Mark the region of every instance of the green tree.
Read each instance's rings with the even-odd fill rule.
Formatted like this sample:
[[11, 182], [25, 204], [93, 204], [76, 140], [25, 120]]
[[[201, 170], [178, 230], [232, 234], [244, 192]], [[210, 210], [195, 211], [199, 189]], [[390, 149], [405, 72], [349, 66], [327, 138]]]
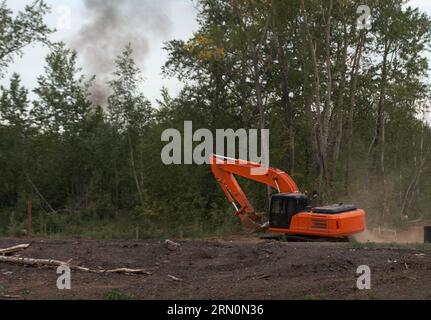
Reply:
[[117, 69], [114, 73], [114, 79], [109, 82], [113, 94], [108, 97], [108, 116], [113, 126], [119, 133], [121, 138], [125, 138], [128, 145], [128, 153], [130, 157], [130, 164], [140, 204], [144, 207], [144, 198], [143, 183], [140, 172], [139, 164], [143, 154], [139, 153], [137, 162], [138, 139], [144, 134], [152, 116], [152, 110], [150, 102], [144, 96], [141, 91], [142, 75], [133, 58], [133, 52], [131, 44], [128, 44], [122, 53], [116, 60], [116, 65]]
[[152, 109], [150, 103], [141, 92], [141, 85], [143, 81], [140, 71], [133, 58], [133, 50], [131, 44], [128, 44], [122, 53], [116, 60], [116, 65], [117, 69], [114, 73], [114, 80], [110, 81], [109, 84], [113, 92], [108, 98], [108, 114], [111, 121], [121, 132], [129, 132], [142, 133], [143, 128], [147, 127], [152, 115]]
[[36, 0], [30, 5], [25, 6], [24, 11], [19, 11], [15, 17], [13, 13], [8, 7], [5, 0], [0, 1], [0, 78], [3, 74], [4, 70], [10, 63], [14, 61], [14, 58], [22, 54], [25, 47], [36, 42], [49, 43], [48, 37], [53, 31], [47, 27], [44, 21], [44, 16], [49, 12], [49, 8], [43, 0]]
[[28, 114], [29, 105], [28, 96], [28, 90], [21, 85], [21, 80], [18, 74], [14, 74], [11, 78], [9, 88], [0, 87], [2, 93], [0, 99], [0, 117], [2, 121], [0, 128], [1, 141], [0, 146], [1, 154], [0, 158], [1, 166], [1, 178], [2, 191], [0, 194], [1, 201], [5, 201], [8, 205], [14, 205], [18, 200], [21, 194], [27, 190], [26, 185], [26, 179], [28, 159], [28, 137], [31, 135]]
[[78, 75], [81, 71], [76, 62], [77, 56], [76, 52], [66, 48], [65, 43], [58, 43], [46, 59], [45, 74], [38, 78], [38, 86], [34, 91], [37, 95], [32, 112], [35, 121], [41, 129], [57, 133], [65, 131], [68, 134], [78, 134], [80, 125], [91, 110], [91, 102], [88, 100], [91, 81], [87, 81], [83, 75]]
[[[76, 63], [77, 56], [75, 52], [66, 48], [63, 42], [55, 45], [53, 49], [46, 58], [45, 73], [38, 78], [38, 87], [33, 91], [36, 95], [31, 112], [32, 121], [39, 132], [35, 138], [31, 176], [33, 190], [39, 195], [43, 194], [44, 201], [51, 211], [55, 208], [75, 207], [80, 201], [87, 189], [91, 176], [89, 160], [91, 157], [88, 153], [84, 141], [86, 133], [86, 124], [94, 109], [88, 98], [91, 81], [87, 81], [81, 74], [81, 70]], [[51, 177], [46, 177], [45, 172], [50, 172]]]
[[29, 102], [28, 99], [28, 90], [21, 85], [21, 79], [18, 74], [14, 73], [10, 81], [10, 86], [8, 90], [2, 86], [0, 90], [2, 93], [0, 100], [0, 111], [1, 119], [11, 125], [19, 128], [23, 128], [28, 125]]

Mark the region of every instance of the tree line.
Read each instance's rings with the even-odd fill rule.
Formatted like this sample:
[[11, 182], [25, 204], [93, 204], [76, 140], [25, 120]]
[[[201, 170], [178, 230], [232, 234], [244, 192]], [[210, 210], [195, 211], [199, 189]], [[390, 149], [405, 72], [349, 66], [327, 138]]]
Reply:
[[[45, 2], [37, 0], [15, 16], [4, 1], [0, 6], [0, 77], [27, 45], [41, 42], [50, 47], [43, 72], [38, 78], [36, 88], [24, 88], [19, 74], [14, 74], [7, 85], [0, 88], [0, 234], [22, 234], [27, 202], [33, 200], [35, 231], [42, 235], [71, 235], [112, 238], [172, 236], [198, 236], [217, 233], [223, 234], [238, 230], [239, 226], [223, 193], [219, 190], [208, 166], [191, 165], [167, 166], [160, 160], [162, 132], [169, 128], [183, 130], [184, 121], [192, 121], [195, 128], [222, 129], [270, 129], [270, 165], [288, 171], [303, 191], [318, 193], [320, 202], [353, 202], [367, 210], [369, 225], [400, 225], [430, 218], [429, 206], [431, 197], [429, 158], [431, 132], [425, 117], [429, 100], [428, 63], [425, 54], [429, 50], [431, 18], [421, 11], [407, 6], [404, 0], [358, 1], [346, 0], [196, 0], [199, 28], [188, 40], [173, 40], [165, 43], [168, 59], [162, 71], [166, 77], [176, 77], [184, 86], [178, 96], [171, 96], [166, 89], [161, 89], [161, 98], [152, 105], [142, 93], [143, 77], [133, 58], [133, 44], [127, 44], [114, 60], [116, 68], [109, 83], [110, 95], [103, 107], [90, 101], [93, 78], [84, 77], [85, 71], [77, 65], [77, 53], [66, 44], [50, 42], [51, 31], [43, 21], [49, 10]], [[267, 206], [266, 187], [240, 180], [254, 205], [263, 212]], [[370, 26], [362, 29], [357, 8], [366, 3], [371, 9]]]

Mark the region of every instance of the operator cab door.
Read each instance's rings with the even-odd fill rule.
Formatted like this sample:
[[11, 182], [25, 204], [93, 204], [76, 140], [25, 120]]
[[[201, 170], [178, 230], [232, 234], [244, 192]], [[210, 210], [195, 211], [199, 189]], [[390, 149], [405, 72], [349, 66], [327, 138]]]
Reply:
[[307, 199], [305, 195], [297, 194], [290, 195], [288, 194], [280, 194], [272, 197], [270, 215], [270, 227], [276, 229], [290, 229], [292, 220], [295, 215], [301, 212], [305, 212], [307, 205]]

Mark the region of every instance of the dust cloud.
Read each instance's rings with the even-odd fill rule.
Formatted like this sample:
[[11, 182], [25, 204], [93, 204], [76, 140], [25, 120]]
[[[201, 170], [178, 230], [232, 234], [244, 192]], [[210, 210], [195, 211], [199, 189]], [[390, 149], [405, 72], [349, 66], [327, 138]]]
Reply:
[[387, 243], [410, 244], [424, 243], [424, 227], [415, 226], [409, 229], [405, 230], [379, 229], [381, 228], [368, 229], [364, 232], [354, 237], [357, 242], [362, 243], [372, 242], [375, 243]]

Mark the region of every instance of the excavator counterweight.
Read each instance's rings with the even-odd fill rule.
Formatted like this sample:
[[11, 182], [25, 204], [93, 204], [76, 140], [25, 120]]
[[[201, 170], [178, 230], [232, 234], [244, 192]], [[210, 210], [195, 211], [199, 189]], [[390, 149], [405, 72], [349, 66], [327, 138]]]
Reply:
[[[346, 205], [336, 205], [312, 208], [308, 204], [308, 199], [306, 195], [301, 193], [297, 185], [288, 174], [278, 169], [263, 166], [259, 164], [243, 160], [234, 159], [213, 155], [211, 159], [211, 169], [219, 184], [234, 207], [238, 216], [245, 227], [260, 231], [267, 229], [272, 232], [281, 233], [293, 236], [300, 236], [322, 238], [342, 239], [365, 231], [365, 211], [354, 206]], [[271, 187], [279, 193], [272, 196], [268, 222], [264, 222], [255, 211], [234, 176], [240, 176]]]

